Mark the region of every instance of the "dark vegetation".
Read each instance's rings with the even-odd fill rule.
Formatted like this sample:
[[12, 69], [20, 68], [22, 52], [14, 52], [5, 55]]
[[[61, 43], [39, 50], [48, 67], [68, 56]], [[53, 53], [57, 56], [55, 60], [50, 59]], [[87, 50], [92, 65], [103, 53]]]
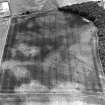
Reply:
[[[69, 74], [68, 72], [65, 74], [59, 70], [61, 70], [62, 67], [63, 70], [63, 66], [59, 69], [58, 68], [58, 62], [61, 62], [63, 61], [64, 65], [65, 65], [68, 57], [64, 56], [66, 55], [66, 50], [68, 49], [63, 49], [62, 52], [62, 58], [60, 61], [55, 57], [57, 56], [59, 60], [59, 54], [52, 57], [48, 57], [50, 53], [55, 52], [59, 52], [57, 49], [61, 48], [62, 45], [64, 45], [64, 43], [63, 39], [65, 38], [64, 35], [69, 34], [67, 35], [72, 34], [70, 33], [66, 33], [66, 30], [68, 26], [69, 25], [69, 29], [71, 27], [75, 27], [76, 24], [78, 27], [82, 26], [88, 23], [85, 23], [79, 15], [73, 15], [72, 13], [73, 19], [74, 20], [70, 19], [70, 17], [71, 15], [66, 14], [66, 19], [70, 24], [68, 24], [64, 25], [65, 23], [64, 21], [61, 14], [58, 15], [57, 15], [55, 20], [55, 16], [51, 15], [50, 15], [46, 17], [41, 17], [43, 16], [36, 18], [34, 17], [26, 20], [22, 19], [24, 22], [22, 22], [18, 23], [19, 19], [14, 19], [13, 23], [16, 25], [13, 25], [12, 23], [13, 29], [11, 28], [9, 33], [8, 34], [9, 37], [8, 38], [6, 47], [3, 61], [9, 61], [9, 59], [18, 60], [22, 62], [27, 61], [34, 61], [35, 63], [35, 65], [30, 67], [30, 66], [25, 67], [27, 71], [30, 71], [31, 77], [23, 78], [16, 80], [16, 77], [13, 75], [12, 74], [10, 70], [6, 70], [5, 74], [4, 72], [4, 77], [3, 83], [1, 89], [2, 87], [3, 92], [14, 92], [13, 90], [15, 86], [21, 86], [21, 84], [25, 83], [29, 83], [31, 79], [37, 80], [42, 84], [46, 86], [50, 89], [51, 88], [55, 85], [51, 82], [54, 80], [55, 82], [55, 78], [58, 81], [67, 81], [71, 79]], [[70, 43], [67, 42], [66, 46], [71, 45], [76, 42], [77, 36], [76, 38], [75, 33], [72, 33], [74, 35], [70, 35], [69, 37], [66, 36], [66, 38], [72, 39], [70, 41]], [[74, 5], [74, 7], [65, 7], [59, 10], [62, 10], [70, 12], [73, 9], [71, 8], [76, 8], [78, 9], [76, 9], [71, 12], [76, 12], [74, 13], [79, 14], [78, 10], [79, 8], [76, 7], [79, 7]], [[31, 56], [31, 47], [36, 47], [40, 48], [40, 52], [37, 54], [33, 56]], [[85, 17], [93, 21], [94, 23], [95, 19], [95, 16], [88, 16], [88, 13], [85, 13], [85, 11], [81, 13], [80, 14], [80, 15]], [[37, 65], [36, 62], [38, 62], [41, 64], [44, 62], [49, 64], [49, 67], [43, 68], [43, 65]], [[14, 55], [12, 54], [13, 50], [14, 50], [16, 54]], [[45, 70], [50, 68], [50, 72], [48, 71]], [[77, 80], [75, 80], [79, 83], [81, 81]], [[54, 62], [53, 66], [52, 64], [50, 65], [49, 63], [53, 63]], [[103, 35], [99, 35], [101, 39], [102, 36]], [[28, 25], [31, 23], [32, 23], [30, 26]], [[9, 82], [10, 84], [5, 84]], [[88, 6], [86, 8], [90, 6], [88, 4]], [[54, 27], [55, 25], [56, 23], [56, 27]], [[48, 59], [46, 62], [46, 58]], [[6, 76], [7, 78], [6, 80], [5, 78]], [[85, 8], [81, 9], [84, 10], [84, 9]], [[61, 15], [61, 17], [59, 16], [60, 15]], [[15, 72], [15, 67], [14, 70]]]
[[[13, 23], [9, 33], [9, 37], [7, 41], [8, 42], [5, 48], [4, 61], [8, 61], [10, 59], [23, 61], [31, 61], [31, 56], [25, 56], [25, 54], [20, 50], [18, 51], [17, 45], [21, 44], [22, 42], [25, 46], [26, 45], [28, 44], [27, 48], [35, 46], [40, 47], [41, 49], [40, 54], [39, 52], [37, 56], [32, 57], [36, 63], [38, 60], [41, 64], [48, 54], [54, 50], [58, 49], [58, 48], [63, 45], [62, 40], [65, 39], [58, 34], [62, 34], [56, 31], [57, 37], [53, 31], [55, 31], [55, 30], [53, 26], [55, 25], [53, 24], [45, 25], [45, 22], [38, 25], [34, 18], [30, 20], [34, 23], [33, 27], [32, 27], [28, 29], [27, 26], [27, 25], [29, 21], [23, 22], [19, 24], [13, 25], [13, 24], [17, 23], [18, 19], [14, 19], [12, 23]], [[25, 66], [26, 70], [30, 71], [31, 77], [23, 78], [17, 80], [17, 79], [13, 73], [10, 69], [5, 70], [4, 76], [3, 79], [0, 73], [0, 82], [2, 82], [1, 86], [1, 90], [0, 92], [5, 93], [14, 93], [14, 89], [15, 87], [19, 87], [23, 84], [29, 84], [31, 80], [38, 80], [38, 82], [50, 89], [53, 88], [54, 84], [52, 81], [55, 80], [56, 83], [57, 81], [57, 80], [61, 82], [67, 81], [71, 79], [68, 78], [69, 74], [67, 75], [68, 71], [66, 74], [61, 73], [61, 71], [57, 71], [57, 68], [52, 66], [46, 69], [50, 69], [50, 73], [49, 71], [44, 71], [43, 67], [38, 64], [39, 65], [28, 66], [30, 65]], [[97, 3], [90, 2], [88, 3], [84, 3], [80, 5], [74, 5], [70, 7], [59, 8], [63, 11], [72, 12], [78, 14], [94, 22], [94, 24], [98, 27], [99, 31], [98, 33], [99, 39], [99, 51], [100, 57], [102, 61], [104, 69], [105, 70], [104, 62], [105, 58], [104, 56], [105, 54], [105, 50], [104, 52], [105, 44], [104, 46], [105, 40], [104, 42], [105, 38], [104, 33], [105, 33], [104, 24], [104, 20], [105, 20], [104, 16], [105, 14], [105, 10], [98, 6]], [[82, 21], [78, 16], [77, 19], [74, 15], [75, 18], [70, 27], [73, 27], [73, 25], [78, 24], [79, 26], [84, 24], [86, 23], [82, 23]], [[15, 105], [19, 105], [19, 102], [23, 101], [19, 96], [15, 95], [13, 98], [15, 98], [14, 103], [15, 101], [18, 102], [13, 104]], [[62, 57], [64, 60], [62, 61], [65, 61], [66, 58], [65, 53], [67, 51], [62, 51]], [[16, 50], [16, 55], [12, 57], [11, 50], [14, 50], [12, 49]], [[74, 35], [69, 38], [73, 40], [69, 41], [73, 44], [75, 41], [73, 37]], [[58, 26], [62, 31], [62, 27], [64, 28], [61, 24]], [[53, 33], [54, 37], [51, 37], [51, 36], [48, 38], [49, 35], [53, 35], [50, 33]], [[68, 17], [68, 21], [69, 20], [71, 24], [71, 22]], [[29, 30], [32, 33], [28, 33]], [[42, 30], [37, 30], [40, 29], [41, 29], [42, 26]], [[3, 105], [4, 105], [1, 101], [0, 102]], [[8, 96], [11, 97], [12, 100], [12, 97], [12, 96]], [[29, 14], [28, 11], [27, 14]], [[66, 34], [64, 33], [63, 33], [64, 35]], [[57, 65], [56, 63], [55, 67]], [[54, 29], [54, 30], [50, 30], [53, 29]], [[50, 31], [45, 31], [48, 30]], [[15, 72], [15, 67], [14, 70]], [[21, 70], [22, 72], [22, 67]], [[79, 84], [79, 79], [78, 82]]]
[[71, 13], [71, 12], [76, 14], [80, 14], [79, 15], [84, 17], [90, 20], [95, 24], [98, 29], [99, 44], [99, 48], [98, 49], [100, 58], [103, 66], [104, 71], [105, 73], [105, 9], [99, 6], [98, 3], [99, 2], [86, 2], [88, 3], [76, 4], [75, 4], [71, 6], [66, 6], [62, 8], [59, 8], [60, 11], [65, 11], [63, 12]]

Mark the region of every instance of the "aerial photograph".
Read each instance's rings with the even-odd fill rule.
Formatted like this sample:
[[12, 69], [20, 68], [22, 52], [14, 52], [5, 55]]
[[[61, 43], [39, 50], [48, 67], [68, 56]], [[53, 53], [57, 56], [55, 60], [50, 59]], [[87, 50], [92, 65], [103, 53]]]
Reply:
[[105, 105], [105, 0], [0, 0], [0, 105]]

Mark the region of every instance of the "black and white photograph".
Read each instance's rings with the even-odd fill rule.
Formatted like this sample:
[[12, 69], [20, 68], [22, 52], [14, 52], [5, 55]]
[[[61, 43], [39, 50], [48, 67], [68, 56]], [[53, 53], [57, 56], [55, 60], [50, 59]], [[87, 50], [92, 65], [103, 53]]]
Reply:
[[105, 105], [105, 0], [0, 0], [0, 105]]

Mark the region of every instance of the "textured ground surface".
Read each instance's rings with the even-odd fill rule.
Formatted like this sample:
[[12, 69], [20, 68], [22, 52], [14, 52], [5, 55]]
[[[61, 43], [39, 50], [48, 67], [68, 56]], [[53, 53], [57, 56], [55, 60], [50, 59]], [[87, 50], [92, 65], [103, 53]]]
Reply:
[[62, 8], [62, 11], [63, 9], [66, 13], [66, 11], [68, 12], [72, 12], [80, 15], [92, 21], [93, 21], [93, 23], [97, 26], [98, 30], [99, 44], [99, 55], [102, 62], [103, 68], [105, 72], [105, 49], [104, 51], [105, 47], [105, 11], [101, 6], [100, 8], [97, 2], [89, 2], [87, 3], [78, 4], [72, 5], [71, 7], [69, 6], [64, 8], [66, 9]]
[[35, 10], [33, 11], [45, 10], [49, 10], [50, 8], [50, 10], [58, 7], [56, 1], [57, 0], [11, 0], [10, 5], [11, 10], [12, 14], [13, 15], [17, 15], [22, 13], [26, 11], [30, 11]]
[[[84, 90], [93, 91], [91, 92], [101, 91], [102, 88], [97, 73], [100, 73], [96, 70], [97, 66], [94, 70], [94, 63], [92, 58], [93, 56], [91, 48], [88, 44], [83, 42], [89, 41], [93, 32], [94, 36], [96, 31], [95, 26], [85, 19], [82, 19], [81, 17], [73, 15], [69, 12], [75, 12], [75, 13], [85, 17], [90, 20], [92, 20], [99, 30], [98, 32], [99, 40], [99, 52], [102, 63], [104, 68], [105, 55], [104, 48], [105, 37], [104, 34], [104, 17], [105, 11], [97, 5], [97, 3], [90, 2], [79, 5], [74, 5], [68, 8], [69, 15], [63, 16], [61, 13], [57, 15], [51, 15], [43, 17], [37, 18], [34, 17], [29, 19], [25, 18], [19, 18], [13, 19], [9, 33], [9, 39], [8, 39], [5, 51], [8, 53], [5, 52], [2, 66], [3, 70], [0, 70], [0, 89], [2, 93], [11, 93], [7, 96], [0, 96], [0, 105], [5, 105], [8, 103], [11, 105], [44, 105], [41, 103], [45, 103], [45, 105], [89, 105], [80, 101], [74, 102], [72, 103], [73, 99], [76, 100], [75, 94], [65, 94], [47, 95], [49, 94], [32, 95], [32, 94], [27, 97], [23, 94], [27, 93], [30, 94], [30, 90], [36, 92], [43, 92], [47, 93], [56, 92], [62, 92], [66, 90], [72, 92], [76, 93], [77, 96], [79, 95], [79, 100], [82, 95]], [[85, 98], [82, 97], [81, 99], [90, 104], [95, 105], [105, 105], [103, 98], [105, 97], [97, 95], [92, 97], [93, 93], [90, 92], [91, 96], [85, 96]], [[6, 32], [5, 29], [9, 27], [7, 26], [8, 22], [1, 23], [3, 29], [1, 32]], [[14, 92], [17, 93], [21, 93], [21, 96], [16, 94], [12, 96], [8, 97], [8, 96]], [[5, 40], [5, 35], [7, 34], [2, 35], [0, 39]], [[50, 7], [47, 4], [46, 9]], [[3, 46], [2, 42], [0, 41], [1, 45]], [[17, 6], [16, 8], [21, 9]], [[80, 35], [83, 35], [81, 38]], [[21, 3], [21, 1], [17, 3]], [[3, 27], [3, 23], [5, 26]], [[85, 38], [83, 36], [86, 35]], [[84, 49], [85, 46], [85, 51]]]
[[[24, 105], [32, 105], [36, 104], [38, 105], [42, 105], [41, 102], [51, 102], [47, 105], [71, 105], [70, 94], [65, 96], [64, 95], [57, 95], [53, 96], [53, 95], [48, 98], [48, 94], [43, 96], [43, 94], [39, 96], [37, 95], [28, 95], [31, 97], [24, 97], [24, 93], [30, 94], [30, 90], [35, 93], [38, 92], [43, 92], [48, 93], [55, 92], [60, 93], [65, 91], [73, 92], [80, 95], [83, 95], [83, 92], [89, 91], [93, 92], [102, 91], [102, 87], [100, 81], [98, 67], [94, 64], [96, 64], [95, 59], [92, 59], [94, 54], [96, 46], [95, 47], [94, 39], [96, 42], [96, 36], [97, 28], [90, 22], [84, 19], [79, 16], [71, 14], [64, 14], [60, 12], [55, 12], [55, 11], [48, 14], [42, 14], [41, 17], [37, 17], [34, 15], [29, 20], [27, 17], [17, 18], [13, 18], [11, 26], [8, 36], [7, 44], [5, 50], [4, 57], [2, 65], [2, 68], [0, 72], [1, 84], [0, 88], [2, 93], [21, 93], [23, 96], [15, 95], [19, 101], [27, 101], [21, 104]], [[98, 103], [104, 102], [100, 100], [96, 101], [91, 100], [91, 104], [95, 102]], [[33, 96], [35, 100], [39, 100], [40, 104], [32, 101]], [[87, 101], [91, 99], [91, 97], [87, 97], [83, 100]], [[2, 99], [2, 105], [6, 104]], [[97, 100], [97, 97], [93, 97], [94, 100]], [[17, 102], [13, 104], [18, 104]], [[76, 94], [72, 94], [72, 96]], [[64, 100], [61, 102], [59, 101]]]

